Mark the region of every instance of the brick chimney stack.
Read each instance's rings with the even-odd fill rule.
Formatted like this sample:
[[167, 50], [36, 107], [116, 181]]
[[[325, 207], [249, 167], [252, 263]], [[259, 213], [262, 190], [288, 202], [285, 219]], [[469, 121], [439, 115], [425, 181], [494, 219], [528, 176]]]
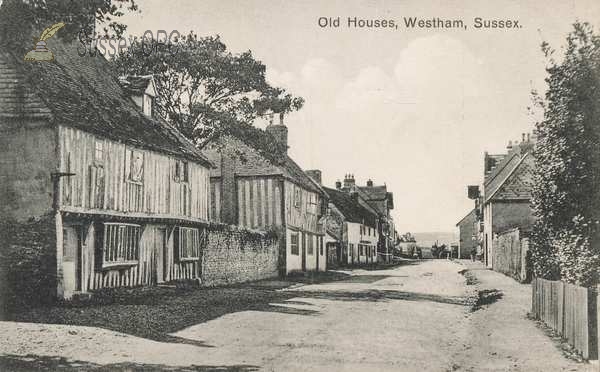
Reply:
[[322, 174], [321, 170], [315, 169], [313, 170], [306, 170], [305, 173], [317, 183], [320, 185], [322, 185]]
[[345, 175], [344, 184], [344, 188], [351, 188], [355, 186], [355, 182], [354, 175], [352, 174], [347, 174]]
[[285, 146], [285, 151], [287, 155], [288, 143], [288, 128], [284, 125], [283, 118], [283, 113], [280, 113], [280, 120], [279, 124], [273, 124], [271, 119], [269, 124], [266, 128], [266, 132], [270, 133], [275, 139], [279, 143]]
[[367, 187], [373, 187], [373, 182], [370, 178], [367, 182]]
[[335, 183], [335, 188], [338, 190], [340, 190], [342, 186], [342, 185], [341, 181], [337, 180]]

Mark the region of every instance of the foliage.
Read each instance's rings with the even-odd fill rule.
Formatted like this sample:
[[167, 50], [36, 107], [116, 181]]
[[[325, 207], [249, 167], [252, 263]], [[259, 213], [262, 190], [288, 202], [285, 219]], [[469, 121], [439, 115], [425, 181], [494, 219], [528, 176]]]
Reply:
[[[299, 97], [294, 97], [282, 89], [269, 85], [265, 78], [266, 67], [263, 63], [255, 59], [250, 51], [234, 54], [230, 52], [218, 36], [200, 37], [191, 32], [181, 37], [173, 37], [169, 40], [150, 40], [146, 38], [135, 39], [127, 52], [121, 53], [114, 60], [114, 64], [121, 75], [154, 75], [159, 95], [156, 104], [156, 110], [159, 115], [170, 122], [189, 138], [200, 148], [224, 135], [233, 135], [267, 155], [281, 154], [284, 149], [251, 125], [257, 117], [277, 113], [282, 115], [301, 108], [304, 101]], [[152, 49], [152, 53], [144, 52]]]
[[575, 284], [587, 286], [597, 284], [600, 259], [600, 247], [598, 243], [600, 180], [600, 40], [588, 23], [576, 23], [567, 40], [564, 57], [561, 61], [556, 61], [553, 56], [555, 52], [545, 43], [541, 46], [549, 61], [547, 81], [548, 89], [544, 97], [534, 96], [544, 113], [543, 119], [536, 124], [538, 139], [535, 151], [536, 167], [533, 195], [533, 206], [537, 219], [532, 238], [532, 263], [536, 276], [548, 279], [561, 279]]
[[106, 35], [113, 35], [121, 37], [127, 26], [118, 20], [126, 12], [139, 11], [135, 0], [87, 0], [83, 1], [65, 0], [4, 0], [0, 8], [0, 34], [4, 42], [13, 43], [18, 46], [22, 46], [23, 42], [31, 43], [31, 37], [39, 36], [39, 31], [52, 24], [59, 22], [66, 23], [65, 32], [57, 33], [58, 37], [63, 37], [77, 35], [82, 28], [89, 31], [96, 25]]

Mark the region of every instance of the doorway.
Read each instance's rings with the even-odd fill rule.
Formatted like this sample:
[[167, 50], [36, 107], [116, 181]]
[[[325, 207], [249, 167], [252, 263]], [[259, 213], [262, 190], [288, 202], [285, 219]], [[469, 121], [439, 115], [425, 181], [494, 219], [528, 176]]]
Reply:
[[154, 242], [155, 268], [155, 274], [156, 282], [159, 283], [165, 282], [167, 280], [168, 270], [168, 259], [166, 239], [166, 228], [156, 228], [154, 231]]
[[81, 234], [82, 230], [81, 226], [77, 225], [65, 225], [63, 228], [63, 260], [62, 264], [63, 268], [64, 295], [67, 299], [75, 292], [81, 291], [82, 281], [82, 272], [81, 268], [82, 264], [82, 238]]

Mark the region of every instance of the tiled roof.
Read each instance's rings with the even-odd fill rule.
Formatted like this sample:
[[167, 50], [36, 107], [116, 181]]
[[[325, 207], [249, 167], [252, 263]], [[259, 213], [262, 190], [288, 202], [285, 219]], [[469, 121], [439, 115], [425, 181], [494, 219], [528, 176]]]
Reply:
[[535, 165], [533, 155], [527, 152], [506, 179], [489, 197], [491, 200], [530, 200], [532, 196], [533, 181]]
[[[235, 164], [235, 172], [236, 176], [248, 177], [255, 176], [270, 176], [279, 175], [303, 187], [308, 190], [323, 194], [323, 189], [309, 177], [293, 159], [286, 154], [278, 165], [262, 156], [257, 151], [240, 140], [230, 136], [219, 140], [222, 141], [223, 150], [234, 152], [237, 157]], [[204, 155], [214, 163], [217, 167], [211, 171], [211, 177], [221, 177], [221, 150], [216, 145], [203, 150]]]
[[107, 61], [99, 55], [95, 57], [88, 56], [80, 57], [77, 50], [78, 44], [65, 42], [58, 38], [53, 38], [48, 46], [54, 54], [55, 62], [24, 62], [18, 50], [13, 53], [4, 49], [0, 55], [1, 63], [0, 103], [0, 117], [18, 118], [20, 114], [24, 118], [34, 118], [47, 119], [53, 124], [70, 126], [108, 138], [151, 150], [186, 158], [211, 167], [211, 163], [187, 140], [176, 130], [166, 122], [145, 116], [120, 86], [115, 72]]
[[474, 216], [476, 212], [476, 209], [473, 209], [467, 213], [456, 225], [457, 226], [458, 226], [464, 222], [462, 221], [468, 220], [466, 219], [472, 216], [474, 217]]
[[330, 202], [334, 204], [337, 209], [343, 214], [347, 221], [355, 223], [364, 223], [364, 224], [375, 228], [376, 226], [377, 215], [368, 210], [351, 197], [351, 195], [343, 191], [325, 187], [324, 189], [330, 199]]
[[357, 187], [364, 199], [375, 208], [378, 209], [381, 214], [387, 214], [387, 212], [381, 202], [385, 200], [388, 200], [387, 206], [389, 210], [394, 208], [393, 199], [393, 193], [387, 191], [387, 185], [383, 185], [381, 186], [361, 186]]

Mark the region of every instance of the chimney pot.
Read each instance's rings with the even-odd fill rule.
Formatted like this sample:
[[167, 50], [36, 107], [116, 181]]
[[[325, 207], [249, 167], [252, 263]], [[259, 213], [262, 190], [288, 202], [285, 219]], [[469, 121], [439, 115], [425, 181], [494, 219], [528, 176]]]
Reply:
[[522, 142], [526, 142], [525, 141], [526, 136], [525, 133], [522, 133]]
[[336, 190], [337, 188], [338, 190], [341, 189], [342, 185], [341, 181], [337, 180], [335, 183]]
[[373, 182], [370, 178], [367, 182], [367, 186], [369, 187], [373, 187]]

